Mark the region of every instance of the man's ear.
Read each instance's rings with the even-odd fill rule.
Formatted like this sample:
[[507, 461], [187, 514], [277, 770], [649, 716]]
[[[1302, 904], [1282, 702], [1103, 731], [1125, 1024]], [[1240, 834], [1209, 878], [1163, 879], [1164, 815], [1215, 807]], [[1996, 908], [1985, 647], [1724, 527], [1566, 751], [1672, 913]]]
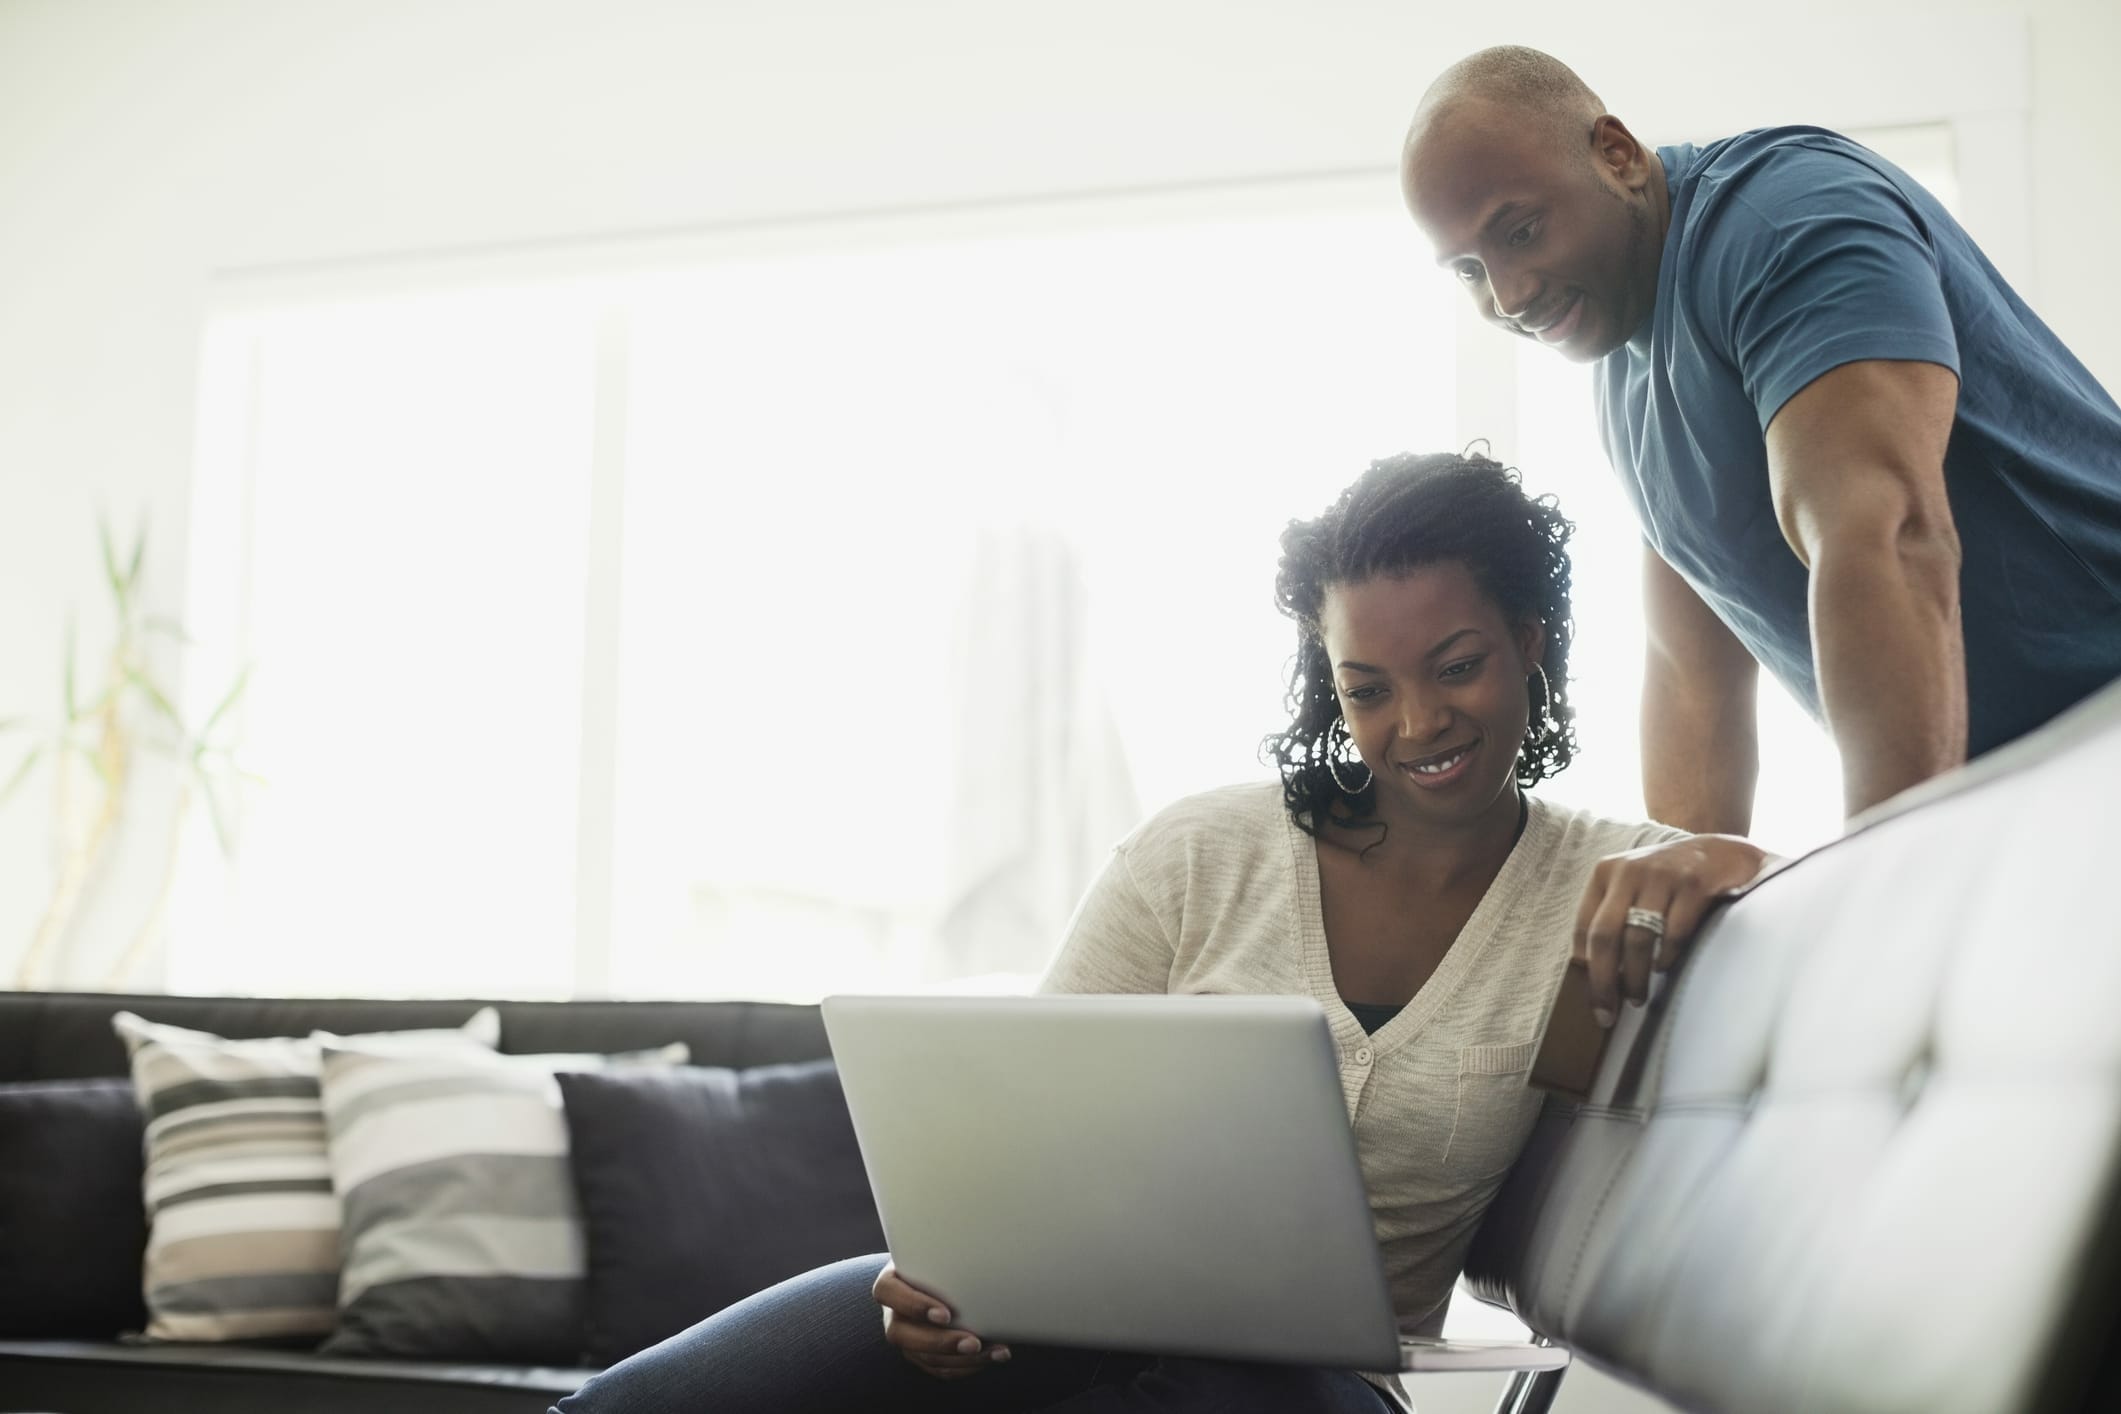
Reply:
[[1591, 144], [1594, 163], [1601, 174], [1631, 192], [1640, 192], [1649, 182], [1649, 164], [1654, 155], [1637, 140], [1620, 119], [1610, 114], [1603, 114], [1595, 120], [1591, 130]]

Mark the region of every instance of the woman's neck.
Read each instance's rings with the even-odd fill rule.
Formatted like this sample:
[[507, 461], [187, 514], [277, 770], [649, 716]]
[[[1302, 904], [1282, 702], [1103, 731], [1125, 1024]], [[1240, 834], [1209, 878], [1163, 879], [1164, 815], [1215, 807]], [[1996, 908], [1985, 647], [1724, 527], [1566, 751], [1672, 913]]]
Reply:
[[1528, 820], [1529, 800], [1514, 783], [1479, 818], [1449, 829], [1393, 807], [1392, 801], [1380, 799], [1377, 819], [1387, 826], [1380, 841], [1373, 831], [1337, 831], [1358, 850], [1374, 843], [1363, 855], [1366, 865], [1391, 872], [1434, 891], [1473, 887], [1484, 890], [1500, 871]]

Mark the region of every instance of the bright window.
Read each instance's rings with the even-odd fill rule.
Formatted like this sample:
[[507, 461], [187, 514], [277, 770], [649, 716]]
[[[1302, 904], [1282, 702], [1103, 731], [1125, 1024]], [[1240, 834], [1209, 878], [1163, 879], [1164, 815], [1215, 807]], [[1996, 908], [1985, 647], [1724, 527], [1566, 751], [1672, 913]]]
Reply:
[[[211, 342], [212, 454], [242, 470], [202, 473], [202, 525], [248, 524], [238, 612], [258, 674], [243, 720], [256, 789], [230, 887], [184, 890], [172, 981], [202, 990], [814, 996], [835, 988], [1026, 986], [1114, 838], [1180, 794], [1265, 773], [1257, 742], [1279, 725], [1291, 631], [1270, 600], [1278, 533], [1289, 517], [1314, 514], [1374, 456], [1455, 445], [1450, 347], [1450, 289], [1408, 256], [1405, 220], [1395, 208], [1296, 201], [1236, 215], [707, 262], [659, 273], [288, 308], [225, 319]], [[596, 504], [620, 507], [616, 537], [594, 529]], [[191, 875], [219, 867], [194, 848]]]

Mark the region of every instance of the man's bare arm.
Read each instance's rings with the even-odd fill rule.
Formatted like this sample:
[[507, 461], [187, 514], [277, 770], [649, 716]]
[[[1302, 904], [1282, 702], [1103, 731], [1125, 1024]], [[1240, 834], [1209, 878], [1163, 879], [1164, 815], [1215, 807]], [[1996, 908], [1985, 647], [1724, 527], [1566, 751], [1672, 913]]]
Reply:
[[1814, 381], [1787, 402], [1766, 429], [1771, 484], [1782, 534], [1810, 571], [1809, 604], [1813, 651], [1823, 714], [1843, 757], [1845, 806], [1851, 815], [1964, 761], [1967, 741], [1967, 691], [1959, 594], [1960, 547], [1946, 495], [1942, 461], [1954, 418], [1959, 384], [1950, 369], [1923, 362], [1867, 361], [1843, 365]]
[[1696, 833], [1745, 834], [1750, 826], [1758, 763], [1756, 724], [1757, 664], [1745, 647], [1677, 572], [1645, 545], [1644, 583], [1647, 643], [1641, 724], [1645, 803], [1652, 818]]

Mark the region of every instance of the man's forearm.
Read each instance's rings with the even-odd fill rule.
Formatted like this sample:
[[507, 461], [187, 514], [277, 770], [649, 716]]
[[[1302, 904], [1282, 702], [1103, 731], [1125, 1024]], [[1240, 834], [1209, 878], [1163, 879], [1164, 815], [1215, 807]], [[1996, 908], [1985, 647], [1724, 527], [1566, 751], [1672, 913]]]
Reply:
[[1851, 816], [1965, 761], [1967, 745], [1967, 689], [1958, 595], [1957, 541], [1945, 535], [1903, 539], [1890, 551], [1860, 543], [1823, 549], [1812, 566], [1810, 609], [1821, 709], [1843, 759], [1845, 808]]
[[1758, 769], [1755, 674], [1749, 670], [1714, 693], [1707, 692], [1697, 676], [1653, 653], [1646, 669], [1641, 723], [1645, 804], [1652, 819], [1695, 833], [1744, 835], [1749, 831]]

